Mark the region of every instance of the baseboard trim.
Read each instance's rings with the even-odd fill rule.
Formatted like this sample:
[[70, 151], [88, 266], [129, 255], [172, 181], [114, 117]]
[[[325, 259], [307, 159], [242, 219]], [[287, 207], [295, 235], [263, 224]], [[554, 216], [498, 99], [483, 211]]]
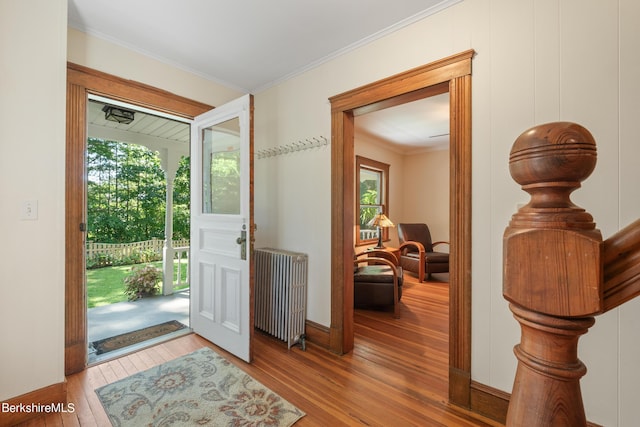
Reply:
[[[476, 413], [499, 422], [505, 424], [510, 397], [510, 393], [505, 392], [477, 382], [471, 381], [471, 410]], [[601, 425], [587, 421], [587, 427], [602, 427]]]
[[472, 411], [481, 415], [499, 422], [503, 424], [506, 422], [506, 417], [509, 404], [510, 394], [501, 390], [473, 381], [471, 381], [470, 388], [470, 402]]
[[49, 412], [70, 412], [74, 411], [74, 405], [67, 405], [67, 385], [66, 381], [54, 384], [1, 402], [2, 408], [0, 408], [0, 427], [7, 427], [22, 423], [36, 417], [41, 416]]
[[309, 320], [306, 320], [305, 325], [306, 327], [305, 334], [307, 342], [311, 343], [318, 346], [328, 350], [330, 349], [330, 335], [329, 328]]

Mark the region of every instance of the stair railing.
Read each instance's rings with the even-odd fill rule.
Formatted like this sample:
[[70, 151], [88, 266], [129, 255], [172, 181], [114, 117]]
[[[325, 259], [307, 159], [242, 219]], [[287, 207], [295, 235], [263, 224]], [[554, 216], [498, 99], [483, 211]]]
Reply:
[[530, 201], [513, 215], [503, 237], [503, 295], [521, 328], [521, 341], [514, 349], [518, 364], [507, 415], [507, 426], [587, 426], [579, 380], [586, 372], [586, 367], [578, 358], [578, 340], [595, 322], [594, 316], [607, 312], [640, 294], [640, 219], [604, 241], [590, 214], [570, 201], [570, 196], [594, 170], [597, 156], [595, 140], [587, 129], [574, 123], [557, 122], [538, 126], [526, 131], [515, 140], [510, 155], [509, 166], [512, 177], [531, 197]]

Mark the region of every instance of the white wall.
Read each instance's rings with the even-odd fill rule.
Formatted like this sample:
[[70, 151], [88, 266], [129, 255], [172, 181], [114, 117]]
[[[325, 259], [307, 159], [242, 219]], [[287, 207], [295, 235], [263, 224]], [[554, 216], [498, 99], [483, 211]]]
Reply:
[[[635, 0], [612, 2], [568, 0], [468, 0], [256, 95], [256, 149], [275, 146], [279, 143], [330, 132], [329, 97], [391, 75], [472, 48], [478, 53], [473, 60], [473, 247], [473, 326], [472, 379], [510, 392], [517, 362], [511, 349], [519, 340], [519, 328], [502, 296], [502, 234], [518, 204], [529, 199], [510, 178], [507, 165], [510, 148], [517, 136], [529, 127], [549, 121], [566, 120], [579, 122], [591, 130], [598, 142], [599, 162], [596, 172], [574, 196], [574, 201], [592, 212], [605, 238], [640, 214], [637, 190], [638, 168], [633, 166], [639, 153], [632, 127], [638, 116], [639, 85], [634, 80], [638, 76], [640, 34], [636, 25], [640, 12]], [[329, 215], [330, 161], [328, 154], [319, 154], [280, 159], [272, 171], [264, 172], [264, 187], [277, 186], [276, 202], [264, 211], [268, 226], [277, 224], [274, 218], [285, 219], [288, 228], [276, 227], [269, 230], [270, 243], [283, 246], [305, 245], [315, 268], [310, 284], [310, 320], [330, 325], [330, 219]], [[631, 362], [640, 359], [640, 347], [633, 331], [640, 321], [639, 303], [633, 302], [627, 307], [599, 317], [591, 332], [581, 340], [580, 356], [590, 369], [582, 383], [588, 419], [609, 426], [631, 426], [640, 423], [640, 414], [634, 406], [639, 372]], [[313, 203], [315, 238], [312, 245], [304, 233], [287, 230], [296, 220], [289, 210]], [[301, 181], [315, 183], [319, 192], [304, 197], [298, 190]]]
[[[429, 227], [433, 241], [450, 241], [449, 200], [449, 180], [450, 166], [449, 157], [450, 153], [448, 149], [438, 149], [409, 154], [405, 155], [404, 180], [404, 193], [403, 197], [404, 205], [402, 222], [414, 223], [426, 223]], [[448, 245], [437, 245], [434, 250], [446, 252], [450, 251]]]
[[[64, 200], [66, 53], [66, 29], [67, 15], [66, 0], [32, 0], [26, 1], [0, 0], [0, 109], [0, 195], [2, 199], [0, 213], [0, 233], [4, 242], [0, 247], [0, 293], [0, 400], [64, 381]], [[21, 205], [26, 200], [37, 201], [38, 220], [21, 220]]]
[[240, 96], [242, 93], [184, 70], [179, 69], [111, 42], [81, 32], [72, 28], [68, 28], [68, 61], [127, 79], [143, 83], [213, 106], [217, 106]]

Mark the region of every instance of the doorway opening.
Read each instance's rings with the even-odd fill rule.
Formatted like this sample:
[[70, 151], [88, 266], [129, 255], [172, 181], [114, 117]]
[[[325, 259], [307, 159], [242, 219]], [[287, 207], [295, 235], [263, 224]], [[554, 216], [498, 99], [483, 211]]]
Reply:
[[160, 114], [167, 114], [189, 121], [214, 107], [153, 87], [71, 63], [67, 63], [67, 95], [66, 118], [67, 137], [66, 150], [66, 179], [65, 260], [65, 376], [84, 370], [87, 364], [87, 313], [85, 271], [86, 247], [85, 243], [86, 217], [86, 182], [85, 158], [88, 126], [87, 107], [89, 95], [102, 96], [107, 97], [111, 100], [135, 106], [143, 111], [148, 108]]
[[86, 262], [88, 363], [97, 363], [188, 332], [190, 299], [189, 274], [190, 126], [186, 120], [99, 96], [89, 95], [87, 105], [87, 151], [85, 168], [87, 177], [86, 218]]
[[[366, 249], [376, 243], [376, 238], [381, 238], [387, 251], [397, 252], [401, 242], [399, 238], [398, 223], [423, 223], [428, 225], [433, 242], [448, 242], [450, 229], [449, 218], [449, 181], [450, 171], [449, 158], [450, 112], [449, 94], [447, 91], [354, 117], [354, 149], [356, 156], [356, 198], [355, 245], [358, 250]], [[379, 230], [367, 224], [381, 210], [393, 224]], [[436, 251], [448, 253], [449, 247], [443, 243]], [[437, 277], [448, 282], [448, 273]]]
[[[391, 254], [387, 257], [397, 266], [401, 265], [399, 230], [404, 224], [425, 224], [429, 229], [433, 241], [449, 241], [449, 184], [450, 166], [449, 158], [450, 110], [449, 93], [445, 92], [354, 117], [354, 150], [356, 157], [356, 176], [355, 237], [356, 253], [383, 246], [380, 250]], [[372, 306], [371, 303], [393, 303], [393, 299], [383, 300], [368, 287], [354, 285], [354, 351], [361, 351], [361, 337], [372, 334], [380, 352], [373, 357], [392, 363], [409, 354], [412, 361], [411, 370], [406, 377], [431, 384], [428, 390], [446, 400], [448, 393], [448, 374], [445, 362], [448, 358], [448, 314], [449, 272], [430, 273], [421, 283], [416, 272], [402, 267], [398, 290], [399, 299], [397, 319], [392, 315], [393, 305]], [[384, 213], [393, 224], [383, 229], [366, 225], [377, 209], [383, 209]], [[384, 344], [389, 335], [406, 339], [405, 345], [391, 353], [384, 352]], [[449, 252], [449, 245], [442, 244], [433, 250]], [[366, 340], [367, 351], [372, 352], [372, 344]], [[397, 369], [402, 369], [402, 363], [398, 363]]]
[[329, 332], [329, 341], [332, 350], [338, 353], [346, 353], [353, 350], [354, 342], [353, 303], [353, 269], [352, 264], [354, 241], [355, 164], [354, 159], [354, 116], [407, 102], [411, 99], [422, 99], [430, 94], [448, 92], [450, 97], [450, 175], [449, 190], [450, 234], [449, 347], [449, 401], [464, 407], [471, 406], [471, 248], [471, 60], [475, 51], [470, 50], [352, 90], [330, 98], [332, 121], [332, 293], [331, 326]]

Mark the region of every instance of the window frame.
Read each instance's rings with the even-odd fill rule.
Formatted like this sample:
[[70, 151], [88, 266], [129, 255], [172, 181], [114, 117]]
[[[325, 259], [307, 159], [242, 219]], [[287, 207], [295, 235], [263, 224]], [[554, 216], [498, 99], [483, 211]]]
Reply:
[[[355, 246], [362, 246], [377, 243], [378, 238], [366, 239], [360, 239], [360, 210], [361, 206], [360, 199], [360, 176], [361, 168], [375, 172], [380, 173], [382, 182], [380, 186], [382, 194], [380, 198], [381, 205], [370, 205], [372, 206], [381, 207], [382, 213], [389, 217], [389, 178], [390, 165], [385, 163], [358, 155], [356, 155], [355, 181], [356, 185], [355, 210]], [[382, 241], [390, 241], [388, 228], [382, 228]]]

